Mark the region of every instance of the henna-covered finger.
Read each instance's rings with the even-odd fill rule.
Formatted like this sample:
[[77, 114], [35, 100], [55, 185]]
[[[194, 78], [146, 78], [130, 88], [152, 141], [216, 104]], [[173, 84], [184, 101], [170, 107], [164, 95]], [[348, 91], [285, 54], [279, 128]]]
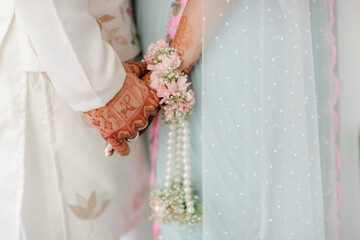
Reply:
[[151, 80], [151, 75], [152, 71], [150, 71], [146, 73], [141, 79], [149, 86], [150, 86]]
[[152, 118], [156, 116], [158, 111], [160, 110], [160, 107], [158, 105], [154, 106], [155, 105], [147, 107], [147, 110], [146, 108], [144, 116], [147, 120], [148, 119]]
[[125, 70], [128, 74], [131, 73], [132, 73], [139, 77], [143, 76], [148, 71], [147, 68], [147, 64], [144, 62], [126, 62], [128, 63], [124, 63], [123, 66]]
[[113, 140], [109, 140], [109, 142], [113, 148], [118, 154], [122, 156], [126, 156], [129, 155], [130, 151], [130, 148], [127, 142], [123, 139], [111, 139]]

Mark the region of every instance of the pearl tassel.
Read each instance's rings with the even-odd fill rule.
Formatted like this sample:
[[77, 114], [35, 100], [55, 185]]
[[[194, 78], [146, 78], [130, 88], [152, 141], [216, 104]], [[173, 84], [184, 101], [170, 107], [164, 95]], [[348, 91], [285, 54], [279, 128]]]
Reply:
[[173, 123], [169, 125], [169, 129], [167, 143], [167, 151], [166, 170], [165, 181], [164, 186], [167, 188], [171, 186], [172, 174], [172, 169], [173, 151], [173, 146], [175, 142], [175, 129], [176, 127], [174, 123]]
[[176, 146], [175, 165], [175, 176], [174, 181], [176, 185], [176, 186], [180, 186], [181, 179], [181, 175], [182, 171], [181, 172], [182, 163], [182, 159], [181, 154], [183, 149], [182, 148], [182, 128], [180, 124], [177, 124], [177, 131], [176, 142]]
[[182, 147], [183, 169], [183, 184], [185, 195], [184, 197], [186, 202], [186, 209], [188, 213], [192, 213], [195, 211], [194, 206], [194, 202], [192, 201], [191, 194], [192, 190], [191, 189], [191, 167], [189, 155], [190, 145], [188, 122], [183, 120], [180, 123], [182, 131]]
[[[191, 196], [192, 191], [191, 186], [191, 167], [189, 153], [190, 146], [190, 142], [188, 122], [185, 120], [180, 120], [176, 125], [173, 123], [169, 125], [169, 129], [167, 143], [167, 152], [166, 169], [165, 182], [164, 186], [167, 188], [172, 185], [172, 181], [173, 171], [172, 172], [173, 159], [175, 158], [175, 167], [174, 180], [175, 186], [179, 186], [182, 179], [184, 194], [184, 196], [186, 203], [186, 210], [188, 213], [192, 213], [195, 211], [194, 207], [194, 203]], [[181, 179], [181, 165], [183, 165], [183, 174]], [[175, 131], [176, 133], [176, 143], [175, 140]], [[174, 157], [173, 153], [175, 149], [175, 155]]]

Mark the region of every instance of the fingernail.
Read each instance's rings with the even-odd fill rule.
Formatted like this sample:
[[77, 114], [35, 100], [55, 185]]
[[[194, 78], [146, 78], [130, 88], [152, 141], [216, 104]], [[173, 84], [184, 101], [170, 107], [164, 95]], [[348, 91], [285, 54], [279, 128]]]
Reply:
[[107, 143], [105, 149], [104, 148], [105, 156], [108, 157], [109, 157], [113, 155], [114, 151], [114, 150], [111, 145], [112, 144]]
[[114, 151], [110, 151], [112, 152], [105, 152], [105, 157], [109, 157], [113, 155]]
[[105, 152], [108, 152], [112, 150], [112, 148], [111, 144], [107, 143], [105, 148]]

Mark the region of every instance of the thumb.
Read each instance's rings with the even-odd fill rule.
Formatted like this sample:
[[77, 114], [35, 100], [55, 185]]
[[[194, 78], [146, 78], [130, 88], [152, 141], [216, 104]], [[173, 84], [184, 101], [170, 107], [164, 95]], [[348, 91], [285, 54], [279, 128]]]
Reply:
[[152, 71], [151, 71], [147, 73], [141, 78], [148, 86], [150, 86], [151, 81], [150, 78]]
[[138, 76], [139, 77], [143, 76], [147, 71], [147, 63], [145, 62], [128, 62], [123, 64], [125, 70], [128, 74], [131, 73], [132, 73]]
[[129, 155], [130, 151], [130, 148], [128, 144], [125, 140], [121, 139], [114, 139], [114, 141], [111, 141], [111, 145], [116, 152], [121, 156], [125, 156]]

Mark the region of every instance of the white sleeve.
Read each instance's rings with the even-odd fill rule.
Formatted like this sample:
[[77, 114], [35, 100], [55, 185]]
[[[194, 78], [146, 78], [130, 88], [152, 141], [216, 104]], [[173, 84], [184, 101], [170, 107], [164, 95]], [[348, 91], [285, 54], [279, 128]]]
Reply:
[[29, 34], [43, 68], [47, 72], [59, 94], [66, 100], [75, 111], [86, 111], [101, 107], [113, 98], [123, 85], [126, 73], [118, 56], [107, 42], [102, 40], [101, 33], [96, 21], [88, 12], [88, 0], [15, 0], [15, 7], [16, 15], [24, 24]]

